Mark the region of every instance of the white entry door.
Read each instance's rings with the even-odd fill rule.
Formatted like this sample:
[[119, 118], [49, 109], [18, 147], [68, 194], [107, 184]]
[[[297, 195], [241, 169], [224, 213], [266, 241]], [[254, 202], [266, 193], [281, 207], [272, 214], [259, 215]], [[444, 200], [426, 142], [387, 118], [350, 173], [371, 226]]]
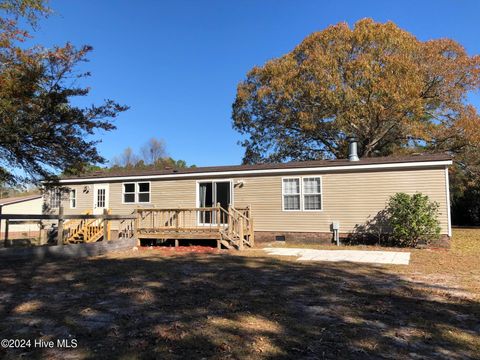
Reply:
[[94, 185], [93, 214], [103, 214], [104, 210], [104, 209], [108, 209], [109, 205], [109, 185], [107, 184], [96, 184]]

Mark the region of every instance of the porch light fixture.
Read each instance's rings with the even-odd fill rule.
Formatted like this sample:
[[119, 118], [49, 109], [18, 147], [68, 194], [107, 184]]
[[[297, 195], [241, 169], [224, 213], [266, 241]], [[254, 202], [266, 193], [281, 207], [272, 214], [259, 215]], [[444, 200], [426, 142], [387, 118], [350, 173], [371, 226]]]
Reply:
[[235, 182], [235, 186], [242, 187], [244, 186], [245, 182], [245, 180], [241, 179], [242, 180], [238, 180]]

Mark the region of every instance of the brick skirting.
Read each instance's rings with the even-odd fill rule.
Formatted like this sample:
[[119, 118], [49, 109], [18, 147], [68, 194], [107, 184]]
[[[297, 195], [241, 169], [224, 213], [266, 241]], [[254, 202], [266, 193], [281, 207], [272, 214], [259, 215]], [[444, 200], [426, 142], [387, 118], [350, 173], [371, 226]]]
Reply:
[[[37, 238], [39, 235], [39, 231], [9, 231], [8, 235], [9, 239], [18, 239], [33, 238]], [[0, 241], [4, 239], [6, 233], [2, 232], [0, 234]]]
[[[282, 242], [277, 240], [277, 237], [283, 237], [285, 242], [303, 244], [317, 244], [324, 245], [333, 244], [333, 234], [330, 232], [283, 232], [261, 231], [255, 231], [255, 241], [259, 243], [273, 242], [275, 241]], [[451, 238], [445, 234], [440, 236], [439, 240], [429, 245], [430, 248], [449, 248], [450, 246]], [[348, 239], [351, 235], [347, 233], [340, 233], [340, 239]]]
[[331, 232], [281, 232], [259, 231], [255, 231], [255, 242], [270, 242], [277, 241], [276, 237], [284, 237], [284, 241], [289, 243], [320, 244], [331, 244], [333, 241], [333, 236]]

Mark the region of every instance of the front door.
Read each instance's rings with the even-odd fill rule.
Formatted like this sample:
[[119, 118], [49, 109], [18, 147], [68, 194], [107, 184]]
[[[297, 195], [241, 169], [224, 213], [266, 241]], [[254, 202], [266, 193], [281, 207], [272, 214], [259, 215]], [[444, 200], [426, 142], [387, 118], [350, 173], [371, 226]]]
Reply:
[[104, 210], [104, 209], [108, 209], [109, 205], [109, 185], [107, 184], [95, 184], [94, 187], [94, 197], [93, 210], [93, 214], [103, 214]]

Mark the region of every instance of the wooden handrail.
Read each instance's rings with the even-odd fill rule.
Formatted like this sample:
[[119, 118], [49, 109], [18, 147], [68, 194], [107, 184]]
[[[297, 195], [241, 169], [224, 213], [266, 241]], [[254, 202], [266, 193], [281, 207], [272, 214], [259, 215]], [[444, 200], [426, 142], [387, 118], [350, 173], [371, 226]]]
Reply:
[[62, 215], [46, 214], [1, 214], [0, 219], [17, 220], [55, 220], [86, 219], [96, 219], [119, 220], [124, 220], [135, 219], [135, 215], [98, 215], [88, 214], [90, 215], [72, 214], [67, 215], [63, 214]]
[[246, 245], [252, 246], [254, 239], [253, 221], [251, 217], [251, 207], [249, 206], [240, 209], [229, 206], [227, 210], [218, 203], [212, 207], [142, 208], [135, 209], [137, 216], [135, 222], [135, 229], [137, 237], [158, 235], [164, 237], [170, 236], [175, 239], [176, 234], [195, 232], [218, 232], [220, 237], [233, 244], [240, 250]]
[[249, 221], [249, 219], [246, 215], [242, 214], [239, 210], [238, 212], [238, 209], [231, 207], [233, 208], [231, 208], [233, 212], [237, 214], [239, 216], [243, 218], [244, 220]]
[[139, 212], [155, 212], [176, 211], [213, 211], [219, 208], [215, 206], [216, 207], [207, 207], [187, 208], [140, 208], [136, 209], [138, 213]]

